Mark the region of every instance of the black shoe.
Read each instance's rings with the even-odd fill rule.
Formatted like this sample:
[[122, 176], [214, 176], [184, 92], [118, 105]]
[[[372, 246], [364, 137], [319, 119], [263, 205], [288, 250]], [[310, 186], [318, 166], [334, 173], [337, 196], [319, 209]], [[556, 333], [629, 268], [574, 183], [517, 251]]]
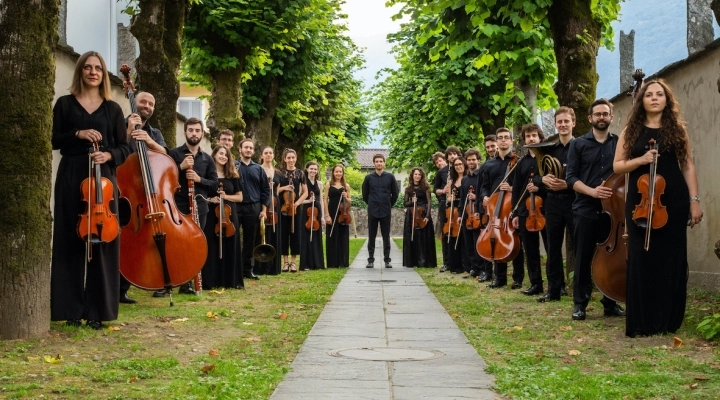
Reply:
[[72, 319], [66, 321], [66, 326], [78, 327], [81, 326], [82, 322], [80, 319]]
[[517, 281], [514, 281], [511, 286], [511, 289], [515, 290], [516, 289], [520, 289], [522, 287], [522, 283]]
[[119, 300], [120, 303], [129, 304], [133, 304], [137, 303], [137, 300], [133, 299], [128, 296], [126, 292], [125, 292], [121, 294]]
[[568, 296], [568, 293], [566, 289], [564, 288], [566, 287], [562, 287], [560, 290], [560, 296]]
[[385, 268], [392, 268], [392, 266], [390, 262], [386, 262], [385, 264]]
[[480, 274], [477, 270], [473, 269], [472, 268], [469, 272], [469, 276], [472, 277], [476, 277], [480, 276]]
[[604, 316], [609, 317], [614, 316], [621, 317], [626, 316], [626, 312], [618, 305], [617, 304], [613, 306], [608, 308], [604, 308]]
[[495, 280], [490, 284], [486, 286], [490, 289], [494, 289], [503, 287], [507, 285], [507, 283], [502, 283]]
[[189, 282], [185, 284], [180, 286], [179, 291], [179, 293], [184, 294], [194, 294], [196, 293], [194, 289]]
[[480, 273], [479, 282], [488, 282], [492, 280], [492, 279], [491, 275], [490, 275], [485, 272], [482, 272]]
[[367, 268], [374, 268], [374, 266], [373, 262], [369, 262], [366, 267]]
[[545, 293], [543, 296], [537, 298], [536, 300], [541, 303], [555, 301], [560, 301], [560, 295], [553, 296], [548, 292], [549, 293]]
[[246, 273], [242, 276], [246, 279], [257, 280], [261, 279], [251, 271], [252, 272]]
[[575, 305], [575, 310], [572, 314], [572, 320], [585, 320], [586, 318], [586, 313], [585, 308], [579, 305]]
[[170, 294], [169, 290], [162, 289], [154, 292], [153, 293], [153, 297], [157, 298], [164, 297], [168, 296]]
[[522, 291], [522, 293], [529, 296], [534, 295], [541, 294], [543, 293], [543, 289], [542, 285], [534, 284], [535, 285], [531, 285], [531, 287], [527, 289]]
[[100, 321], [94, 320], [89, 320], [86, 322], [87, 326], [88, 326], [95, 330], [99, 330], [102, 328], [102, 324]]

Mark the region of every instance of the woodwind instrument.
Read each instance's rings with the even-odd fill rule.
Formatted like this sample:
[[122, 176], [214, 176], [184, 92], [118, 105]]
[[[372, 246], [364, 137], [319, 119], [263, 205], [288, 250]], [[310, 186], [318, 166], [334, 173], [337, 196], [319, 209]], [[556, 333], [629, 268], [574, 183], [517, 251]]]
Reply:
[[[195, 183], [193, 179], [188, 179], [188, 192], [190, 211], [192, 217], [194, 222], [200, 227], [199, 213], [195, 193]], [[200, 270], [194, 279], [194, 290], [197, 295], [202, 295], [202, 278]], [[193, 171], [193, 167], [190, 167], [186, 170]], [[185, 155], [188, 156], [193, 157], [193, 155], [189, 153]]]

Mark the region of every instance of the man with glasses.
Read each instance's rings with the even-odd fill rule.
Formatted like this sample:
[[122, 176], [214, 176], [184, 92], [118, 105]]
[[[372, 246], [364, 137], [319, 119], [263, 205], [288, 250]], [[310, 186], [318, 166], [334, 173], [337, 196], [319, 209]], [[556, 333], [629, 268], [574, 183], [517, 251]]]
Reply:
[[[590, 300], [592, 288], [591, 273], [591, 264], [599, 237], [600, 223], [599, 218], [602, 211], [601, 199], [611, 197], [613, 189], [603, 186], [604, 181], [613, 173], [613, 162], [618, 136], [609, 132], [609, 127], [613, 119], [611, 103], [606, 99], [598, 99], [591, 104], [588, 111], [588, 119], [593, 129], [587, 134], [570, 142], [566, 177], [567, 185], [577, 193], [573, 205], [575, 260], [573, 286], [573, 298], [575, 306], [572, 316], [572, 320], [586, 320], [586, 308]], [[624, 316], [625, 312], [615, 301], [603, 296], [604, 316]]]
[[[506, 196], [511, 196], [512, 188], [508, 182], [512, 182], [514, 176], [512, 172], [506, 177], [508, 166], [511, 160], [512, 140], [512, 134], [509, 129], [503, 127], [498, 129], [496, 133], [498, 149], [495, 157], [488, 160], [483, 169], [481, 178], [482, 182], [482, 187], [480, 195], [482, 199], [482, 205], [487, 208], [490, 196], [497, 190], [507, 191]], [[513, 261], [513, 280], [512, 289], [518, 289], [522, 287], [522, 278], [524, 274], [524, 256], [522, 248], [518, 255]], [[507, 285], [507, 263], [501, 263], [495, 262], [494, 279], [487, 287], [491, 289], [503, 287]]]

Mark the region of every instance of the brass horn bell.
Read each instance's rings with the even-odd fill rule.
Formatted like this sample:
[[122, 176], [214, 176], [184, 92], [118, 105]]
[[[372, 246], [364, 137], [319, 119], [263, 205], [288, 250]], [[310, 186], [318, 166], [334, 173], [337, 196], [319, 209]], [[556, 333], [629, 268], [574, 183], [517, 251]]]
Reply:
[[262, 239], [262, 243], [254, 248], [252, 254], [255, 259], [259, 262], [263, 263], [272, 261], [276, 255], [276, 251], [272, 245], [266, 244], [265, 235], [265, 218], [261, 218], [260, 225], [260, 235]]

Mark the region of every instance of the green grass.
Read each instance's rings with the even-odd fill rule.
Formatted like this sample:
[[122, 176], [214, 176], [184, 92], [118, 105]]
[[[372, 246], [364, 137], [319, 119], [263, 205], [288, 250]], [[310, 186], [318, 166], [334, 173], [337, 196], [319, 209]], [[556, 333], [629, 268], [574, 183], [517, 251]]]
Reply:
[[[246, 282], [246, 290], [204, 291], [202, 296], [175, 295], [175, 307], [168, 307], [168, 300], [152, 298], [150, 293], [133, 288], [129, 294], [140, 302], [135, 305], [121, 305], [119, 319], [109, 324], [118, 330], [65, 327], [64, 323], [52, 323], [50, 333], [42, 339], [0, 342], [0, 398], [93, 399], [266, 399], [283, 378], [309, 331], [347, 269], [327, 269], [274, 276], [262, 276], [261, 280]], [[350, 259], [356, 256], [366, 239], [350, 239]], [[57, 363], [45, 362], [45, 356], [63, 359]]]
[[[676, 335], [630, 339], [624, 336], [624, 318], [604, 318], [597, 291], [589, 307], [587, 321], [572, 321], [570, 317], [573, 307], [571, 298], [564, 297], [560, 302], [540, 304], [534, 298], [509, 289], [490, 290], [471, 279], [439, 272], [435, 269], [416, 269], [429, 287], [488, 365], [488, 371], [496, 377], [495, 390], [511, 399], [720, 399], [720, 350], [717, 342], [707, 342], [695, 328], [703, 316], [720, 311], [720, 295], [691, 289], [688, 295], [685, 322]], [[682, 346], [674, 347], [674, 336], [684, 341]], [[402, 248], [402, 240], [395, 242]]]

